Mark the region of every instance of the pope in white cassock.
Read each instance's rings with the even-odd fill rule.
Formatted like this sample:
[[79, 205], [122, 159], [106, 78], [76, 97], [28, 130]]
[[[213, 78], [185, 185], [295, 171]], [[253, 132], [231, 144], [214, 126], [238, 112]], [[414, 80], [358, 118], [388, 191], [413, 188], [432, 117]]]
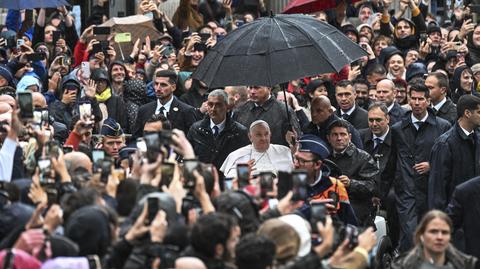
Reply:
[[271, 132], [268, 123], [262, 120], [256, 120], [250, 126], [248, 135], [252, 144], [238, 149], [229, 154], [220, 169], [224, 174], [226, 178], [237, 178], [236, 167], [238, 163], [246, 163], [250, 161], [252, 164], [252, 174], [257, 175], [262, 172], [273, 172], [276, 176], [280, 170], [290, 172], [293, 168], [293, 160], [291, 152], [289, 148], [283, 145], [271, 144], [270, 143]]

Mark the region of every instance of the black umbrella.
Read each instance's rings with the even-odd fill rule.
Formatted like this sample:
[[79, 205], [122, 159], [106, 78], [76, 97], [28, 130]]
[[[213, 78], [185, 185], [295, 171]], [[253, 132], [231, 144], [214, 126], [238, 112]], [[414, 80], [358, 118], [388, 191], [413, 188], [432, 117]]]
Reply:
[[192, 77], [201, 81], [211, 88], [227, 86], [250, 85], [272, 86], [303, 77], [332, 72], [337, 72], [345, 66], [367, 54], [363, 49], [334, 27], [326, 23], [317, 20], [309, 16], [296, 14], [292, 15], [279, 14], [274, 16], [262, 18], [253, 22], [246, 24], [230, 33], [214, 47], [210, 49], [194, 73]]

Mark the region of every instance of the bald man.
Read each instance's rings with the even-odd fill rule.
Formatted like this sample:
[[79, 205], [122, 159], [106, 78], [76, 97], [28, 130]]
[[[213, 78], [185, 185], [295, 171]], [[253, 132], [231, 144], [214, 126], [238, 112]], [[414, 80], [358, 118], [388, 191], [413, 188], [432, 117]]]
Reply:
[[178, 258], [175, 262], [175, 269], [207, 269], [207, 268], [203, 262], [199, 259], [194, 257], [180, 257], [182, 258]]
[[[334, 112], [329, 99], [325, 96], [317, 96], [312, 99], [311, 104], [311, 112], [312, 120], [303, 130], [304, 134], [312, 134], [317, 136], [321, 138], [322, 140], [327, 141], [327, 133], [328, 127], [331, 123], [340, 119]], [[352, 136], [352, 143], [358, 148], [363, 149], [363, 144], [358, 130], [353, 127], [350, 123], [348, 123], [350, 132]]]
[[32, 95], [32, 99], [34, 108], [37, 109], [44, 109], [48, 108], [47, 103], [45, 98], [42, 93], [37, 92], [33, 92]]
[[0, 103], [6, 103], [11, 106], [14, 110], [17, 108], [16, 99], [9, 95], [0, 95]]
[[377, 83], [376, 90], [376, 97], [377, 101], [384, 103], [387, 107], [390, 118], [390, 126], [399, 121], [400, 121], [406, 112], [396, 101], [395, 97], [397, 93], [394, 83], [389, 79], [383, 79]]
[[64, 158], [68, 172], [72, 174], [80, 167], [85, 169], [90, 173], [92, 173], [92, 162], [88, 156], [85, 153], [81, 152], [71, 152], [64, 155]]

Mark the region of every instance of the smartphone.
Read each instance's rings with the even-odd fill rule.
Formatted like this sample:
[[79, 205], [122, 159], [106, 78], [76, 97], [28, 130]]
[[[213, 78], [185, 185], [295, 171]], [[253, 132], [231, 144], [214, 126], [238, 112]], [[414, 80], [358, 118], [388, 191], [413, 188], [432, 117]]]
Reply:
[[273, 192], [273, 176], [274, 176], [272, 172], [262, 172], [258, 175], [260, 176], [260, 180], [261, 194], [262, 198], [266, 198], [267, 197], [267, 193], [272, 192]]
[[127, 33], [117, 33], [114, 38], [114, 41], [117, 43], [124, 43], [131, 42], [131, 33], [125, 32]]
[[161, 147], [159, 135], [158, 133], [150, 133], [144, 135], [144, 139], [146, 146], [146, 156], [148, 160], [149, 163], [153, 163], [156, 162], [160, 152], [160, 147]]
[[19, 92], [18, 94], [17, 92], [19, 106], [20, 108], [20, 117], [23, 119], [29, 119], [33, 118], [33, 105], [32, 94], [29, 92]]
[[44, 125], [48, 125], [50, 122], [49, 111], [47, 109], [43, 109], [42, 111], [41, 109], [41, 123]]
[[35, 52], [37, 53], [27, 54], [26, 59], [27, 57], [27, 61], [32, 62], [41, 61], [45, 59], [46, 58], [46, 54], [43, 52]]
[[142, 155], [146, 153], [147, 152], [147, 148], [146, 143], [144, 139], [145, 138], [138, 138], [136, 143], [136, 147], [137, 147], [139, 151]]
[[292, 173], [292, 193], [293, 191], [292, 199], [293, 201], [297, 201], [306, 200], [308, 197], [307, 184], [307, 172], [304, 170], [294, 170]]
[[278, 171], [277, 193], [277, 197], [279, 200], [286, 196], [291, 189], [292, 191], [292, 177], [291, 173], [283, 171]]
[[151, 224], [155, 218], [159, 210], [159, 202], [157, 197], [148, 197], [147, 200], [147, 205], [148, 219], [148, 223]]
[[50, 159], [45, 157], [41, 157], [37, 162], [37, 165], [39, 169], [39, 181], [42, 186], [49, 184], [54, 183], [54, 180], [51, 179], [51, 173], [52, 169], [51, 165], [51, 161]]
[[49, 186], [44, 189], [47, 195], [47, 201], [48, 207], [52, 206], [53, 204], [57, 204], [58, 202], [58, 192], [56, 188]]
[[100, 260], [98, 256], [99, 255], [87, 255], [87, 258], [89, 266], [88, 268], [91, 269], [99, 269], [103, 268], [101, 266]]
[[82, 62], [81, 65], [82, 74], [83, 78], [90, 78], [91, 74], [89, 62]]
[[73, 152], [73, 146], [69, 145], [64, 145], [62, 149], [63, 149], [64, 154], [66, 154], [72, 152]]
[[97, 26], [93, 28], [93, 34], [96, 35], [109, 35], [111, 32], [111, 28], [109, 27], [105, 27]]
[[106, 53], [109, 48], [110, 44], [109, 41], [105, 40], [101, 40], [103, 41], [100, 41], [100, 44], [102, 48], [102, 51]]
[[101, 43], [94, 43], [92, 47], [92, 53], [95, 54], [101, 52], [103, 52]]
[[244, 163], [239, 163], [236, 168], [237, 172], [237, 178], [238, 186], [240, 189], [245, 187], [249, 185], [250, 173], [250, 169], [248, 164]]
[[99, 167], [99, 161], [105, 158], [105, 153], [103, 150], [99, 149], [93, 149], [92, 152], [92, 156], [93, 168], [94, 172], [97, 172]]
[[92, 110], [91, 105], [90, 103], [83, 103], [79, 105], [79, 109], [80, 119], [89, 120], [90, 120], [92, 114]]
[[36, 110], [33, 113], [33, 124], [37, 126], [41, 126], [42, 120], [42, 111]]
[[310, 203], [311, 209], [310, 224], [314, 233], [318, 233], [317, 224], [318, 222], [322, 222], [324, 225], [326, 221], [326, 217], [328, 213], [325, 203], [321, 202]]
[[162, 163], [161, 170], [161, 183], [160, 187], [164, 185], [168, 187], [170, 184], [173, 178], [174, 173], [175, 165], [174, 163], [164, 162], [166, 163]]
[[195, 187], [196, 183], [196, 179], [193, 174], [193, 170], [198, 170], [199, 164], [198, 160], [192, 159], [194, 160], [184, 160], [183, 165], [184, 186], [185, 189], [193, 190]]
[[53, 45], [57, 46], [56, 45], [57, 41], [62, 38], [62, 32], [60, 31], [53, 31], [53, 41], [52, 39]]
[[20, 49], [21, 46], [25, 44], [25, 41], [22, 39], [17, 39], [16, 46], [17, 44], [17, 49]]
[[106, 158], [105, 158], [100, 161], [101, 168], [101, 172], [100, 181], [104, 183], [105, 185], [106, 183], [107, 185], [109, 176], [112, 172], [112, 165], [113, 165], [112, 161]]
[[207, 41], [211, 36], [211, 34], [209, 33], [199, 33], [199, 35], [201, 39], [201, 43], [206, 43]]

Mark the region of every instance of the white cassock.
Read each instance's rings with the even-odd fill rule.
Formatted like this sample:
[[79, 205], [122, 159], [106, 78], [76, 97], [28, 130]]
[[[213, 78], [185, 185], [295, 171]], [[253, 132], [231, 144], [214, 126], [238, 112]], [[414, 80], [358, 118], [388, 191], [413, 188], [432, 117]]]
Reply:
[[236, 167], [237, 163], [246, 163], [250, 160], [254, 160], [253, 168], [256, 169], [252, 172], [255, 176], [261, 172], [272, 172], [277, 175], [279, 171], [285, 171], [290, 172], [293, 168], [293, 160], [291, 150], [286, 146], [274, 144], [270, 144], [268, 150], [265, 152], [256, 151], [251, 144], [238, 149], [230, 153], [227, 157], [220, 169], [224, 174], [226, 178], [237, 178]]

